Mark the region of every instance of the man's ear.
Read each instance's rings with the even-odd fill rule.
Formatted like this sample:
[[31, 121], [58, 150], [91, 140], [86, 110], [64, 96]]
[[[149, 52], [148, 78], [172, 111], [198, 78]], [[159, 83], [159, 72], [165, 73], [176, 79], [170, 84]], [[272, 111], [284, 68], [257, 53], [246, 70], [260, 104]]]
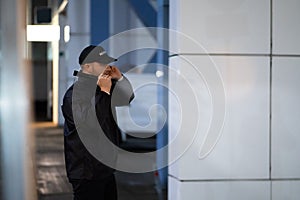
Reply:
[[87, 72], [88, 73], [90, 69], [91, 66], [88, 64], [84, 64], [80, 66], [82, 67], [81, 68], [83, 72]]

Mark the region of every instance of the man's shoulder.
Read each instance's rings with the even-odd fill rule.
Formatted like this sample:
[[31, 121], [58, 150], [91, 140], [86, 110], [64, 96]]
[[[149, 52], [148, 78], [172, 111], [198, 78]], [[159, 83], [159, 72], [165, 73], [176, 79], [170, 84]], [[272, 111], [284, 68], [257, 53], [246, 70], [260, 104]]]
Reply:
[[64, 98], [65, 99], [71, 99], [72, 97], [74, 85], [73, 83], [67, 90], [65, 93]]

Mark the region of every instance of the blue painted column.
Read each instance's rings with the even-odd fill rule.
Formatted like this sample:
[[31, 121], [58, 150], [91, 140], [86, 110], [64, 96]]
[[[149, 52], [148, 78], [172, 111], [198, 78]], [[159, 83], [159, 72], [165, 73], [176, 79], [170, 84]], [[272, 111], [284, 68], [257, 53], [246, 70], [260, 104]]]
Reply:
[[156, 27], [157, 23], [157, 13], [153, 7], [150, 3], [149, 0], [128, 0], [137, 15], [140, 19], [146, 28], [147, 27]]
[[96, 45], [105, 40], [109, 37], [109, 0], [91, 0], [90, 9], [91, 13], [90, 26], [91, 40], [91, 44]]
[[[157, 50], [157, 63], [162, 65], [158, 65], [157, 70], [163, 72], [163, 76], [158, 78], [158, 82], [166, 86], [168, 85], [168, 58], [169, 52], [160, 50]], [[164, 28], [169, 28], [169, 0], [157, 0], [158, 6], [157, 26]], [[168, 144], [168, 118], [162, 129], [157, 135], [157, 149], [162, 148]], [[158, 86], [158, 104], [162, 105], [168, 114], [168, 88], [160, 86]], [[161, 189], [166, 189], [167, 185], [168, 167], [166, 167], [158, 171], [160, 186]], [[158, 31], [157, 35], [157, 39], [160, 44], [168, 45], [168, 35], [163, 34], [163, 32]], [[168, 155], [162, 153], [157, 155], [157, 163], [161, 163], [165, 160], [168, 160]], [[164, 47], [164, 49], [168, 49], [168, 47]]]

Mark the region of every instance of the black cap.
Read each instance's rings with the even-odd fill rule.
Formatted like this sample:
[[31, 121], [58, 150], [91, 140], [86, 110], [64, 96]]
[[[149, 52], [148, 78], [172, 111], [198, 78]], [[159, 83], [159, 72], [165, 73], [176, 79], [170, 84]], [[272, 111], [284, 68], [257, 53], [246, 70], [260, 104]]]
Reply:
[[111, 57], [107, 55], [107, 54], [103, 47], [99, 46], [89, 45], [91, 46], [87, 46], [81, 53], [79, 57], [79, 63], [80, 65], [88, 63], [97, 62], [104, 64], [108, 64], [112, 62], [117, 61], [117, 59]]

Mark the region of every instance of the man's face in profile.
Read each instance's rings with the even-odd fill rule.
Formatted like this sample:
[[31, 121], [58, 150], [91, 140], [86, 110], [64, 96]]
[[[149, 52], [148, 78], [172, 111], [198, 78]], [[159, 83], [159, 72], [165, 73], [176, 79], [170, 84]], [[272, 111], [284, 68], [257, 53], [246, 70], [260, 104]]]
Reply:
[[88, 69], [87, 71], [91, 74], [97, 76], [99, 76], [105, 69], [107, 65], [105, 64], [100, 63], [96, 62], [91, 63], [87, 64], [88, 65]]

